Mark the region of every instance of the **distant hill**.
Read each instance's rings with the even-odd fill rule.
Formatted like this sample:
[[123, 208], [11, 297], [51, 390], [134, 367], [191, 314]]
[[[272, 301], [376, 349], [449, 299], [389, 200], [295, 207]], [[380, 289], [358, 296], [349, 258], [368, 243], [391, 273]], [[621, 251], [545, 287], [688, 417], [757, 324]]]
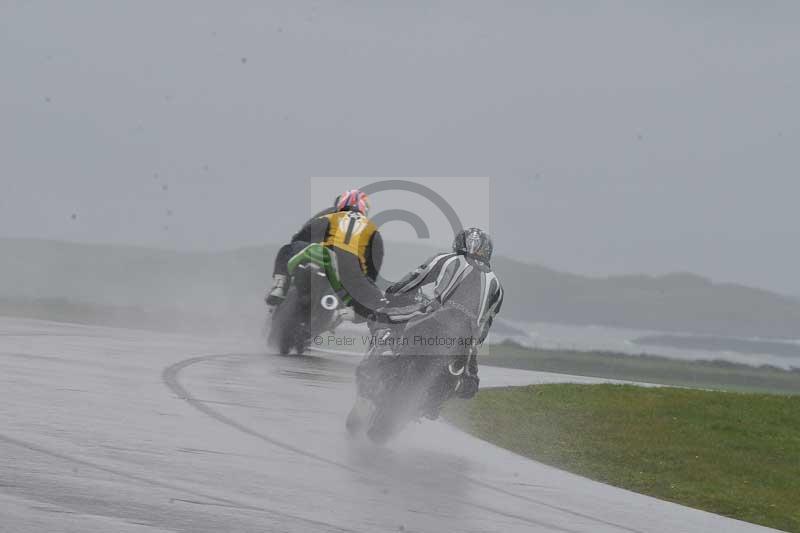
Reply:
[[504, 258], [498, 258], [494, 265], [510, 295], [503, 312], [513, 317], [526, 316], [528, 320], [586, 325], [599, 325], [744, 337], [773, 337], [800, 338], [800, 300], [763, 290], [734, 284], [717, 283], [693, 274], [679, 273], [656, 276], [635, 275], [594, 278], [569, 274]]
[[[221, 252], [182, 252], [127, 246], [83, 244], [27, 239], [0, 239], [0, 299], [8, 301], [48, 300], [87, 303], [116, 307], [134, 307], [145, 312], [171, 310], [198, 315], [228, 317], [263, 317], [263, 293], [269, 282], [276, 246], [251, 247]], [[507, 291], [502, 315], [515, 320], [589, 324], [734, 336], [800, 337], [800, 300], [762, 290], [733, 284], [717, 284], [696, 275], [681, 273], [654, 277], [639, 275], [593, 278], [566, 273], [498, 256], [493, 263]], [[432, 249], [417, 245], [389, 243], [384, 276], [394, 280], [433, 253]]]

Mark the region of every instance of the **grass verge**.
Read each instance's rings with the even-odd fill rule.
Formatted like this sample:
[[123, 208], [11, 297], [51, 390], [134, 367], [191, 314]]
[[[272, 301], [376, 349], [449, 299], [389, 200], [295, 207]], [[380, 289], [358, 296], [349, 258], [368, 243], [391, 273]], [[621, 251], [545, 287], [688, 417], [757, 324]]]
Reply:
[[449, 402], [444, 413], [446, 419], [476, 436], [520, 454], [553, 466], [613, 485], [722, 515], [787, 531], [800, 532], [800, 396], [729, 393], [671, 388], [648, 388], [620, 385], [581, 385], [560, 384], [483, 390], [471, 402]]

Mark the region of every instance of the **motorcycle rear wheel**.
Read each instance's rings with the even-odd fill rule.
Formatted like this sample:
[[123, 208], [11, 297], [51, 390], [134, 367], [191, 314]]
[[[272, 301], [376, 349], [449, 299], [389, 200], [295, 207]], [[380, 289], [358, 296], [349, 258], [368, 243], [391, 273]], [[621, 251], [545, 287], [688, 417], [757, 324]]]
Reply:
[[288, 355], [293, 348], [297, 349], [299, 355], [304, 351], [297, 348], [303, 346], [302, 335], [302, 324], [296, 324], [297, 317], [302, 315], [303, 311], [302, 307], [302, 303], [296, 287], [292, 286], [289, 291], [285, 300], [275, 310], [273, 315], [269, 338], [269, 344], [277, 348], [280, 355]]

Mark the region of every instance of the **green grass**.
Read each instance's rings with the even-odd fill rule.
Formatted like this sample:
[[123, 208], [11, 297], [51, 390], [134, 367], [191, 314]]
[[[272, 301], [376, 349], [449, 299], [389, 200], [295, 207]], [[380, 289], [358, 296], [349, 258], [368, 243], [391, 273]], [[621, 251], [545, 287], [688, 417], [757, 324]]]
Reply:
[[791, 394], [800, 394], [800, 370], [789, 371], [769, 366], [756, 367], [719, 361], [683, 361], [650, 354], [632, 355], [598, 351], [584, 351], [531, 349], [512, 344], [501, 344], [484, 347], [485, 352], [479, 356], [480, 364], [514, 368], [646, 382], [686, 387], [747, 392], [761, 392]]
[[578, 385], [560, 384], [483, 390], [471, 402], [449, 402], [444, 414], [448, 420], [474, 435], [525, 456], [593, 479], [666, 500], [742, 520], [789, 531], [800, 532], [800, 396], [730, 393], [670, 388], [647, 388], [619, 385]]

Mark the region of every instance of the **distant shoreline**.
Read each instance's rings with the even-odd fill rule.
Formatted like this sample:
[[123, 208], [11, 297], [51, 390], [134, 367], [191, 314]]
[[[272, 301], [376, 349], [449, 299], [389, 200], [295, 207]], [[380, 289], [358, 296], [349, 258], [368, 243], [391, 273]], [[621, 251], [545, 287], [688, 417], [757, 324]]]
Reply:
[[789, 370], [769, 365], [753, 366], [721, 360], [704, 360], [686, 361], [653, 354], [642, 353], [638, 355], [596, 350], [572, 350], [529, 348], [507, 341], [502, 343], [489, 346], [479, 357], [480, 364], [512, 368], [643, 382], [683, 387], [733, 391], [790, 394], [800, 394], [800, 369]]
[[725, 337], [697, 335], [660, 334], [643, 336], [630, 341], [641, 346], [658, 346], [682, 349], [703, 350], [718, 352], [732, 352], [744, 354], [759, 353], [800, 358], [800, 344], [787, 341], [773, 340], [740, 339]]

